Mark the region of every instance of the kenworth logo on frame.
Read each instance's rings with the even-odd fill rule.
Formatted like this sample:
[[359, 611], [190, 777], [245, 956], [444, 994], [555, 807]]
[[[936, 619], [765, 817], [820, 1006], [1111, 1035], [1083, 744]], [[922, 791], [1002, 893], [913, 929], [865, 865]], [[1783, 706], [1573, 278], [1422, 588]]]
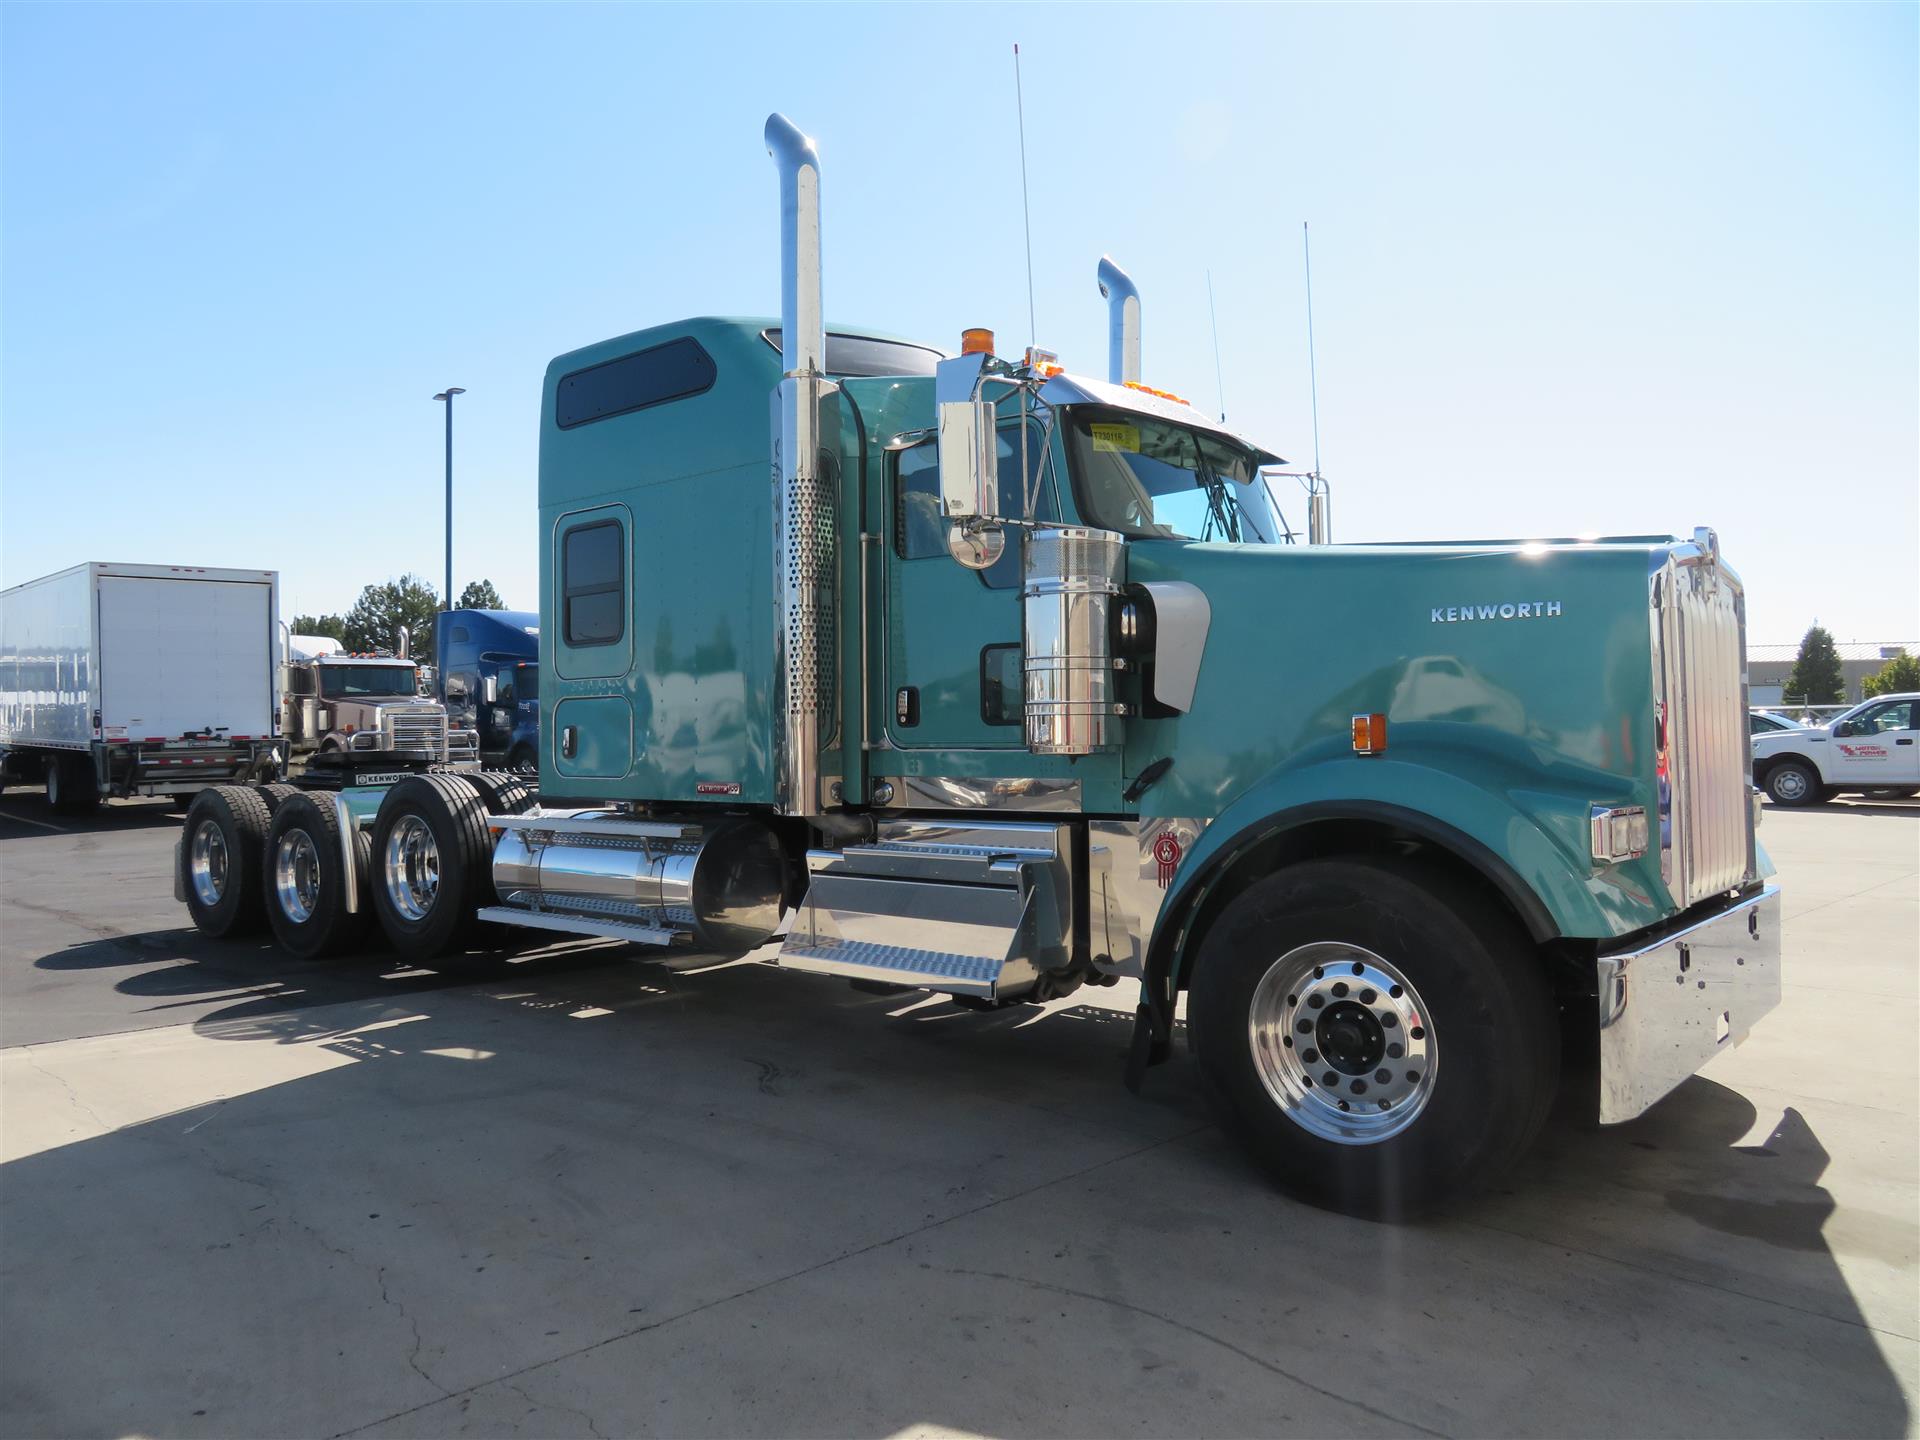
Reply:
[[1445, 607], [1431, 607], [1431, 623], [1456, 623], [1468, 621], [1485, 621], [1560, 617], [1562, 613], [1562, 601], [1513, 602]]

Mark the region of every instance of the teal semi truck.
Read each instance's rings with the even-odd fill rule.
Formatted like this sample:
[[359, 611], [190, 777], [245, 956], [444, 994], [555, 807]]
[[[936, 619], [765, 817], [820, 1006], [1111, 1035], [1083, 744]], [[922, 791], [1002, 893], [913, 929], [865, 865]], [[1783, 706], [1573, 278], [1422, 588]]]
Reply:
[[977, 1007], [1054, 1001], [1088, 985], [1137, 985], [1129, 1084], [1168, 1054], [1182, 1009], [1203, 1080], [1251, 1151], [1296, 1195], [1358, 1215], [1405, 1217], [1474, 1189], [1519, 1155], [1543, 1120], [1569, 1059], [1598, 1077], [1597, 1120], [1632, 1119], [1744, 1034], [1780, 997], [1780, 903], [1756, 832], [1747, 758], [1743, 590], [1713, 535], [1358, 546], [1290, 542], [1265, 483], [1277, 455], [1139, 378], [1139, 293], [1103, 261], [1111, 334], [1107, 377], [1080, 376], [1034, 350], [1014, 360], [969, 331], [959, 353], [822, 320], [819, 156], [811, 141], [778, 115], [765, 132], [781, 178], [782, 306], [779, 320], [698, 318], [625, 335], [561, 356], [547, 369], [540, 415], [540, 752], [536, 790], [522, 778], [355, 756], [291, 793], [222, 786], [197, 799], [181, 842], [178, 891], [212, 934], [265, 918], [301, 954], [348, 946], [373, 920], [409, 961], [462, 953], [495, 924], [735, 955], [870, 985], [922, 988]]

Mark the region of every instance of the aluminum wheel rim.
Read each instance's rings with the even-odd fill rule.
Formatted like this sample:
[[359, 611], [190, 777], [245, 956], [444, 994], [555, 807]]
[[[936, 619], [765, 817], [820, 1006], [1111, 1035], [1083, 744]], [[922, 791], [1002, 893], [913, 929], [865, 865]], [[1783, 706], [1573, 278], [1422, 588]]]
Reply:
[[280, 836], [275, 849], [274, 887], [278, 903], [287, 918], [297, 924], [306, 923], [317, 910], [320, 884], [320, 861], [318, 849], [308, 832], [298, 828], [291, 828]]
[[1404, 1132], [1418, 1117], [1432, 1095], [1437, 1055], [1428, 1012], [1416, 991], [1396, 967], [1371, 951], [1345, 942], [1315, 942], [1292, 950], [1275, 961], [1256, 986], [1249, 1013], [1249, 1040], [1255, 1067], [1270, 1097], [1288, 1118], [1317, 1137], [1343, 1144], [1376, 1144]]
[[1808, 789], [1805, 775], [1797, 769], [1789, 767], [1781, 770], [1773, 777], [1772, 787], [1775, 795], [1784, 800], [1800, 799]]
[[410, 921], [425, 920], [436, 901], [440, 872], [438, 848], [431, 828], [417, 815], [404, 815], [397, 820], [387, 837], [383, 864], [386, 892], [396, 911]]
[[200, 822], [193, 835], [189, 858], [192, 885], [196, 896], [203, 905], [213, 907], [219, 904], [225, 891], [229, 866], [229, 855], [224, 836], [217, 822], [206, 818]]

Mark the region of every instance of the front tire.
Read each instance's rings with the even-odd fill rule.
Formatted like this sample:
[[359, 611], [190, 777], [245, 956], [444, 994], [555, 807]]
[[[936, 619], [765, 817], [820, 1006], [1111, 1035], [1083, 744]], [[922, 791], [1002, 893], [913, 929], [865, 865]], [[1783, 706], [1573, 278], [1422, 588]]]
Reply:
[[1443, 873], [1406, 862], [1358, 858], [1302, 863], [1258, 882], [1230, 903], [1203, 943], [1191, 989], [1189, 1034], [1206, 1084], [1230, 1125], [1288, 1192], [1322, 1207], [1373, 1219], [1411, 1219], [1463, 1197], [1500, 1175], [1528, 1146], [1551, 1105], [1558, 1077], [1559, 1025], [1555, 1003], [1538, 958], [1512, 919]]
[[394, 949], [405, 959], [423, 963], [467, 945], [477, 925], [477, 910], [493, 901], [490, 842], [485, 808], [475, 787], [465, 777], [446, 772], [410, 776], [392, 785], [382, 802], [372, 830], [369, 887], [379, 921]]
[[262, 852], [269, 823], [268, 805], [258, 792], [241, 785], [223, 785], [200, 791], [191, 802], [184, 825], [181, 863], [187, 903], [195, 925], [203, 933], [218, 939], [257, 931], [264, 917], [260, 877]]
[[364, 836], [355, 834], [356, 892], [362, 897], [357, 912], [346, 909], [346, 873], [339, 819], [331, 800], [297, 793], [283, 800], [274, 813], [263, 848], [264, 900], [268, 920], [280, 945], [300, 960], [334, 955], [354, 947], [365, 935], [372, 914], [366, 898], [368, 844]]
[[1835, 793], [1822, 783], [1818, 774], [1808, 762], [1797, 759], [1787, 759], [1778, 763], [1767, 772], [1763, 788], [1774, 803], [1786, 807], [1802, 807], [1828, 802]]

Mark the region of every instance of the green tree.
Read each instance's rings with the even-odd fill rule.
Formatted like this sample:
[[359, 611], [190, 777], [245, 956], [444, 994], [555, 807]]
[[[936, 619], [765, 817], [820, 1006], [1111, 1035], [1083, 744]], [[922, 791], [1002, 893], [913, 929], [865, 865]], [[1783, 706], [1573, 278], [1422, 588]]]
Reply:
[[1795, 704], [1834, 704], [1845, 700], [1845, 678], [1833, 638], [1825, 628], [1815, 625], [1806, 632], [1784, 688], [1784, 701]]
[[398, 628], [404, 624], [410, 631], [410, 654], [430, 660], [434, 653], [434, 622], [439, 609], [436, 592], [429, 583], [417, 575], [405, 574], [396, 581], [366, 586], [345, 619], [343, 643], [349, 651], [369, 651], [396, 646]]
[[294, 616], [290, 623], [291, 634], [311, 636], [327, 636], [345, 644], [346, 623], [344, 618], [338, 615], [313, 615], [303, 614]]
[[490, 580], [482, 579], [469, 582], [460, 594], [456, 609], [506, 609], [505, 602]]
[[1903, 648], [1897, 655], [1887, 661], [1880, 671], [1863, 679], [1863, 693], [1867, 697], [1920, 691], [1920, 657], [1908, 655]]

